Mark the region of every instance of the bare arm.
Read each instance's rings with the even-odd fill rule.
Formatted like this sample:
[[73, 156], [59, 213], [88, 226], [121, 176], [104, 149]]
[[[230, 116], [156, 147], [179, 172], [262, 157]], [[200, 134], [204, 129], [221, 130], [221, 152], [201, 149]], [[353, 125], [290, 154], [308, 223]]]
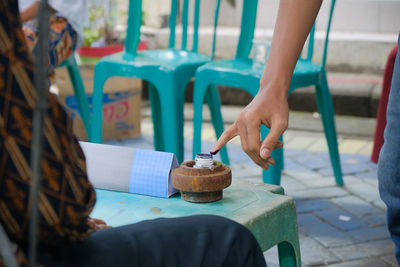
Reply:
[[23, 23], [24, 23], [35, 18], [38, 11], [39, 5], [40, 7], [40, 3], [41, 2], [37, 1], [31, 5], [20, 13], [21, 21]]
[[[21, 12], [20, 11], [21, 22], [24, 23], [31, 20], [35, 18], [38, 12], [40, 5], [40, 1], [38, 0], [31, 5], [27, 8]], [[52, 9], [51, 3], [49, 3], [49, 9], [51, 13], [55, 13], [56, 11], [53, 7]]]
[[[242, 110], [234, 124], [227, 129], [221, 136], [215, 145], [211, 152], [216, 152], [235, 136], [240, 135], [243, 150], [244, 150], [255, 163], [268, 170], [268, 163], [274, 164], [274, 160], [269, 156], [275, 148], [283, 146], [278, 140], [286, 129], [288, 124], [288, 115], [289, 111], [287, 101], [287, 96], [292, 76], [293, 71], [303, 46], [320, 8], [322, 0], [281, 0], [274, 32], [269, 59], [260, 82], [260, 88], [258, 93], [251, 103]], [[264, 141], [260, 141], [260, 127], [262, 123], [271, 129]]]

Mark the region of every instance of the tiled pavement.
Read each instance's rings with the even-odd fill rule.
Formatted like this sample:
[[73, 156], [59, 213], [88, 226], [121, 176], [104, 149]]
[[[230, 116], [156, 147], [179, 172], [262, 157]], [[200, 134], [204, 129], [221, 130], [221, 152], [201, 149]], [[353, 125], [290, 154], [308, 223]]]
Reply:
[[[379, 198], [378, 185], [376, 174], [377, 166], [368, 160], [372, 149], [372, 143], [369, 139], [357, 137], [350, 138], [339, 136], [339, 146], [344, 176], [345, 186], [337, 187], [333, 178], [326, 144], [323, 133], [296, 131], [289, 129], [285, 135], [285, 168], [282, 178], [282, 184], [287, 194], [295, 198], [297, 207], [300, 240], [303, 266], [330, 266], [334, 267], [357, 266], [369, 267], [396, 266], [393, 254], [393, 246], [386, 228], [385, 205]], [[262, 183], [260, 168], [256, 167], [241, 149], [239, 139], [235, 139], [228, 146], [229, 153], [234, 179], [244, 179], [257, 183]], [[109, 142], [108, 143], [152, 149], [152, 126], [151, 121], [148, 117], [142, 119], [142, 138]], [[205, 123], [203, 127], [203, 151], [209, 151], [216, 139], [210, 124]], [[185, 158], [191, 158], [192, 132], [192, 125], [188, 120], [185, 124]], [[265, 256], [269, 266], [279, 266], [276, 247], [265, 252]]]

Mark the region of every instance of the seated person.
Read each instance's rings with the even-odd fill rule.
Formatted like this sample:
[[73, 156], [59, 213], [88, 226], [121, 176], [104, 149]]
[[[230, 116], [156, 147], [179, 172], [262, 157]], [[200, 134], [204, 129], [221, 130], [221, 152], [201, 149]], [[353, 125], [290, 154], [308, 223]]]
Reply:
[[[50, 7], [49, 30], [49, 77], [53, 80], [54, 68], [67, 59], [83, 42], [83, 27], [88, 24], [88, 9], [87, 0], [49, 0], [48, 2]], [[32, 51], [34, 56], [36, 53], [36, 49], [38, 33], [38, 21], [36, 16], [39, 9], [40, 1], [38, 0], [18, 0], [21, 19], [23, 25], [23, 29], [29, 49]]]
[[[255, 238], [244, 226], [222, 217], [205, 215], [166, 219], [162, 218], [109, 229], [103, 221], [90, 218], [89, 216], [95, 204], [96, 194], [87, 176], [85, 158], [80, 146], [72, 131], [71, 121], [54, 96], [49, 93], [48, 111], [45, 120], [44, 137], [44, 148], [42, 162], [42, 184], [39, 197], [38, 262], [42, 266], [108, 266], [228, 266], [266, 266], [263, 254]], [[0, 199], [0, 222], [12, 242], [16, 244], [16, 255], [21, 266], [29, 265], [27, 259], [29, 219], [29, 195], [31, 184], [30, 158], [32, 143], [32, 121], [36, 95], [33, 85], [33, 65], [20, 22], [17, 0], [0, 0]], [[0, 259], [0, 266], [4, 265]]]

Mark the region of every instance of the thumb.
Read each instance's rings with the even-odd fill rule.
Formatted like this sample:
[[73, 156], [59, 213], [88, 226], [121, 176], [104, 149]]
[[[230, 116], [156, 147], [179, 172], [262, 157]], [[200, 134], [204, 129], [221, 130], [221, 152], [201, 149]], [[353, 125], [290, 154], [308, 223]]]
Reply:
[[282, 126], [278, 125], [277, 124], [274, 128], [274, 125], [272, 125], [270, 131], [267, 136], [263, 141], [261, 145], [260, 152], [260, 154], [261, 158], [266, 159], [269, 157], [274, 149], [280, 147], [280, 146], [277, 147], [279, 140], [280, 137], [286, 128], [282, 123]]

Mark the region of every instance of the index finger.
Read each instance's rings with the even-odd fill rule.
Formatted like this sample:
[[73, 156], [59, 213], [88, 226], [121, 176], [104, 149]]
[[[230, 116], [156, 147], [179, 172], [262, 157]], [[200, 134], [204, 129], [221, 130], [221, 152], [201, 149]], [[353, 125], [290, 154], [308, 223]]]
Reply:
[[227, 130], [224, 131], [213, 147], [210, 152], [212, 154], [216, 154], [225, 144], [238, 135], [238, 128], [236, 123], [232, 124]]
[[106, 222], [104, 220], [95, 218], [91, 218], [94, 222], [98, 224], [102, 224], [106, 225]]

